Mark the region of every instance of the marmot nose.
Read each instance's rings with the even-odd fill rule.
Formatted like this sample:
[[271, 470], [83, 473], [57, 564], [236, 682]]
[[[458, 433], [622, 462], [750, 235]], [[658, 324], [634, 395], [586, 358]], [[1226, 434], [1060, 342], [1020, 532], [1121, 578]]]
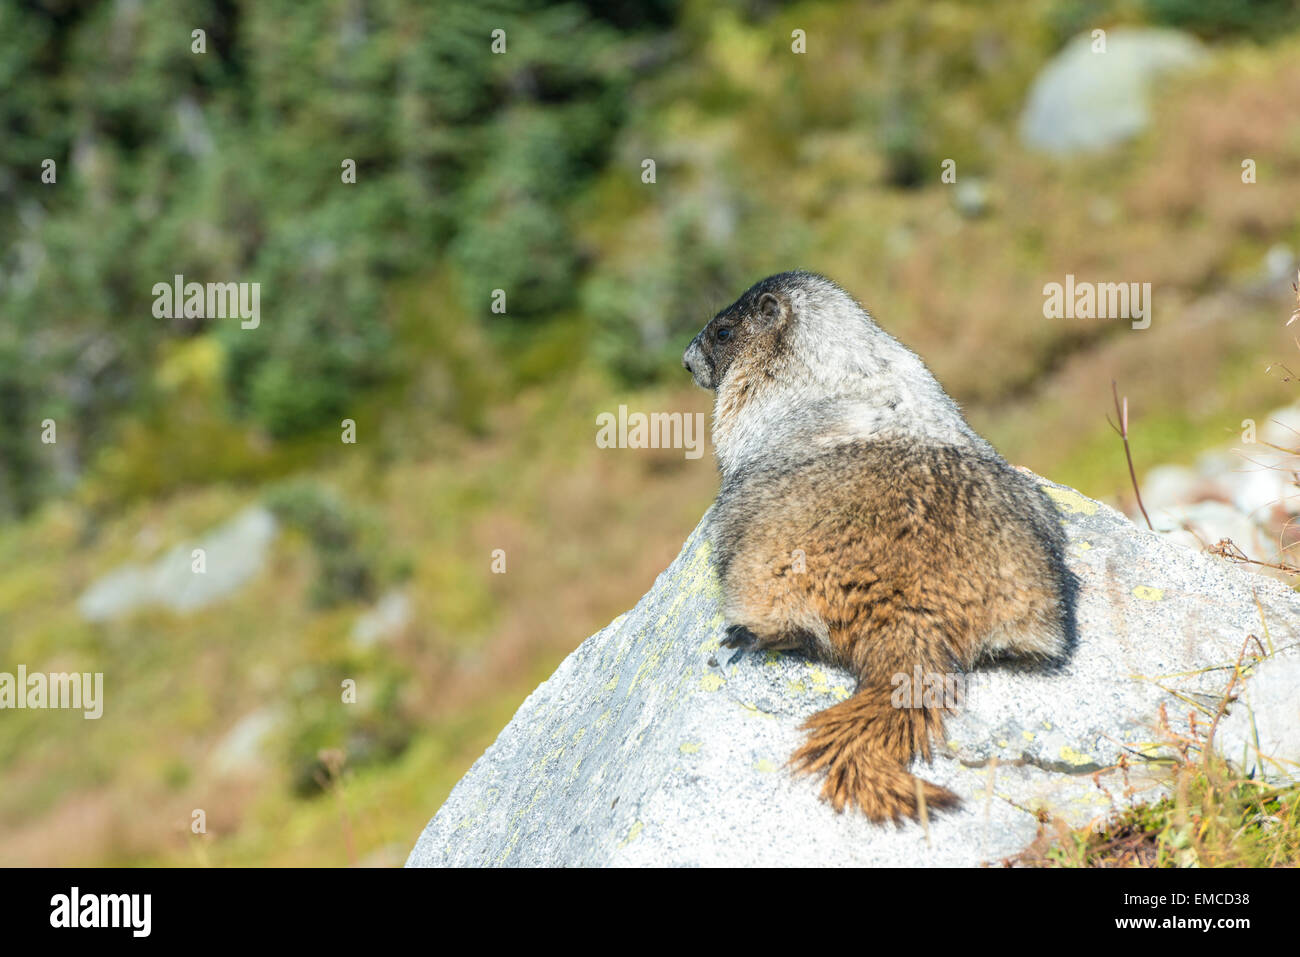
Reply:
[[682, 363], [684, 369], [685, 369], [693, 375], [695, 374], [693, 367], [687, 357], [683, 356]]

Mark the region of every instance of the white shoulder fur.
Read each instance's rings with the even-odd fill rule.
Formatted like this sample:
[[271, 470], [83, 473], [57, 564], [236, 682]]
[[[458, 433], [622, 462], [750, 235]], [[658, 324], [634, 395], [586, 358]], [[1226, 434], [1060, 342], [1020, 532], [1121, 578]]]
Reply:
[[713, 437], [721, 471], [727, 476], [753, 461], [778, 458], [792, 440], [811, 441], [824, 448], [870, 438], [899, 438], [927, 444], [987, 448], [987, 443], [970, 429], [957, 407], [918, 356], [879, 327], [866, 310], [832, 282], [810, 278], [789, 293], [794, 344], [777, 369], [775, 378], [762, 383], [748, 396], [743, 414], [722, 422], [717, 411], [730, 406], [727, 381], [720, 383], [713, 424]]

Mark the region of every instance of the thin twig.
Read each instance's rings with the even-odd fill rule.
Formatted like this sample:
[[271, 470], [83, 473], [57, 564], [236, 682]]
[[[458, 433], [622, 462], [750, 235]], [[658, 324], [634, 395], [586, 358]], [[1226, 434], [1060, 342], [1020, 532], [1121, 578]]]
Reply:
[[1124, 398], [1122, 405], [1118, 395], [1116, 382], [1112, 379], [1112, 388], [1117, 416], [1120, 424], [1110, 423], [1109, 415], [1106, 420], [1122, 439], [1132, 483], [1138, 505], [1150, 530], [1155, 531], [1143, 504], [1133, 462], [1128, 436], [1128, 420], [1127, 397]]
[[[1269, 374], [1275, 366], [1283, 369], [1286, 373], [1282, 380], [1284, 382], [1289, 382], [1296, 378], [1296, 374], [1284, 363], [1273, 363], [1266, 367], [1265, 373]], [[1296, 340], [1297, 348], [1300, 349], [1300, 340]]]
[[1300, 566], [1284, 563], [1274, 563], [1250, 558], [1234, 543], [1230, 539], [1224, 538], [1214, 545], [1206, 546], [1205, 550], [1209, 553], [1238, 563], [1249, 564], [1281, 571], [1291, 575], [1300, 574]]
[[1223, 694], [1210, 726], [1209, 731], [1205, 738], [1203, 756], [1206, 762], [1205, 767], [1208, 773], [1209, 767], [1208, 762], [1213, 740], [1220, 721], [1226, 711], [1233, 692], [1242, 674], [1242, 663], [1245, 657], [1246, 651], [1252, 638], [1259, 640], [1252, 635], [1248, 635], [1243, 644], [1233, 668], [1233, 673], [1228, 685]]

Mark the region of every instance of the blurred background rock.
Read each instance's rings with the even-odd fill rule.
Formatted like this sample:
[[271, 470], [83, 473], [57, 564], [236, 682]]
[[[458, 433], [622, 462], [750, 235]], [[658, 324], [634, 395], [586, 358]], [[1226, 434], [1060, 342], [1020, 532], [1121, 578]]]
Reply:
[[[1203, 455], [1242, 450], [1243, 419], [1263, 424], [1295, 399], [1291, 285], [1300, 238], [1300, 21], [1294, 3], [1172, 0], [1006, 2], [524, 2], [37, 0], [0, 6], [0, 671], [104, 671], [104, 718], [35, 710], [0, 712], [0, 864], [397, 864], [450, 786], [573, 645], [637, 601], [694, 526], [716, 489], [712, 463], [671, 450], [598, 450], [594, 416], [615, 409], [708, 412], [679, 366], [682, 346], [715, 310], [766, 273], [802, 266], [837, 278], [929, 363], [975, 424], [1017, 464], [1133, 509], [1124, 452], [1107, 423], [1113, 378], [1127, 397], [1138, 474], [1155, 469], [1161, 509], [1193, 506], [1195, 521], [1236, 528], [1218, 505], [1270, 515], [1262, 543], [1287, 516], [1259, 497], [1290, 494], [1289, 477], [1241, 488]], [[1043, 286], [1069, 274], [1082, 281], [1152, 283], [1153, 322], [1043, 318]], [[185, 279], [261, 283], [261, 322], [154, 319], [152, 285]], [[223, 566], [199, 589], [176, 583], [199, 546]], [[1089, 59], [1096, 29], [1107, 31], [1106, 72]], [[356, 444], [340, 442], [343, 418], [356, 421]], [[57, 162], [57, 183], [40, 182], [44, 159]], [[192, 30], [206, 30], [206, 53], [191, 53]], [[40, 442], [44, 419], [57, 423], [57, 443]], [[493, 289], [506, 291], [506, 314], [491, 312]], [[506, 54], [489, 52], [495, 29], [505, 30]], [[793, 30], [805, 31], [807, 53], [791, 52]]]

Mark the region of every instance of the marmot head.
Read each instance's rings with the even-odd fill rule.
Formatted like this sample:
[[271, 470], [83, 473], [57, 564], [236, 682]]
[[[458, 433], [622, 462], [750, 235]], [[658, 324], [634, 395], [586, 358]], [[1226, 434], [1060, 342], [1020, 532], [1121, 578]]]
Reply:
[[752, 459], [772, 455], [781, 446], [804, 446], [810, 438], [822, 444], [892, 435], [936, 441], [946, 444], [980, 442], [919, 357], [883, 330], [857, 301], [831, 280], [809, 272], [795, 271], [771, 276], [759, 282], [714, 317], [687, 346], [682, 362], [699, 386], [715, 391], [714, 444], [724, 473]]
[[878, 370], [889, 347], [902, 348], [878, 328], [864, 309], [849, 294], [829, 279], [809, 272], [793, 271], [768, 277], [752, 286], [735, 302], [718, 313], [689, 344], [682, 361], [699, 386], [717, 391], [728, 378], [747, 379], [757, 376], [770, 381], [781, 375], [812, 371], [806, 367], [813, 362], [817, 371], [867, 374]]
[[791, 304], [788, 296], [782, 294], [774, 281], [781, 277], [772, 277], [752, 287], [733, 304], [719, 312], [695, 337], [688, 346], [683, 357], [683, 365], [692, 375], [697, 385], [715, 391], [734, 363], [777, 354], [786, 348], [788, 327], [792, 316]]

